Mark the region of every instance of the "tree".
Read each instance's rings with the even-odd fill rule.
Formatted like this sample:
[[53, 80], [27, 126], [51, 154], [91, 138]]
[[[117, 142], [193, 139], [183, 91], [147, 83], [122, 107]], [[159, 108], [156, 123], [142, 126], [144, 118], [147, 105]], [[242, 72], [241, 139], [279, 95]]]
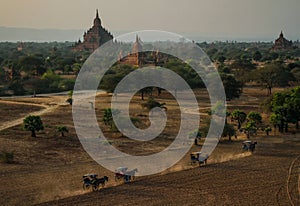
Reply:
[[290, 94], [286, 100], [287, 110], [288, 110], [289, 118], [290, 122], [294, 123], [296, 125], [296, 129], [299, 129], [300, 113], [300, 86], [297, 87], [292, 89]]
[[231, 100], [237, 98], [239, 98], [242, 92], [242, 88], [243, 86], [242, 82], [239, 81], [235, 79], [233, 75], [223, 74], [221, 74], [221, 77], [224, 87], [227, 100]]
[[71, 105], [73, 104], [73, 99], [71, 98], [69, 98], [65, 101]]
[[73, 94], [73, 90], [69, 91], [68, 94], [69, 98], [65, 101], [71, 105], [73, 104], [73, 97], [72, 99]]
[[284, 124], [284, 117], [283, 119], [282, 115], [274, 113], [272, 113], [270, 117], [270, 121], [276, 130], [277, 127], [281, 133], [283, 132]]
[[261, 124], [262, 122], [262, 117], [260, 113], [259, 112], [255, 112], [251, 111], [247, 116], [247, 121], [254, 121], [256, 125], [257, 126]]
[[[114, 115], [120, 114], [122, 112], [120, 111], [121, 110], [108, 108], [104, 110], [104, 114], [102, 120], [106, 126], [107, 125], [110, 126], [111, 131], [115, 132], [119, 132], [118, 128], [116, 126], [114, 121], [113, 116]], [[140, 120], [138, 118], [130, 117], [131, 122], [137, 127], [140, 122]], [[118, 120], [119, 124], [121, 121], [121, 126], [126, 119], [126, 117], [122, 116], [118, 116]]]
[[299, 83], [300, 79], [300, 66], [297, 67], [292, 69], [291, 72]]
[[41, 116], [37, 116], [31, 115], [24, 118], [23, 123], [23, 128], [28, 131], [31, 131], [31, 137], [36, 137], [36, 131], [39, 131], [44, 129], [43, 123], [40, 117]]
[[33, 55], [29, 55], [27, 56], [21, 57], [19, 63], [22, 67], [22, 70], [29, 73], [33, 75], [38, 75], [38, 76], [42, 75], [45, 71], [44, 67], [43, 66], [44, 63], [42, 58], [38, 56]]
[[226, 57], [222, 55], [221, 55], [217, 57], [218, 62], [222, 64], [223, 64], [226, 59]]
[[272, 130], [272, 128], [271, 127], [268, 127], [264, 128], [264, 130], [265, 131], [267, 136], [269, 136], [269, 134]]
[[243, 59], [244, 58], [239, 58], [230, 65], [231, 69], [239, 71], [250, 71], [256, 68], [255, 67], [255, 66], [250, 59], [245, 58]]
[[233, 125], [227, 123], [224, 125], [223, 134], [222, 132], [222, 137], [228, 137], [229, 141], [231, 141], [231, 137], [235, 135], [236, 133], [235, 129], [234, 129]]
[[290, 104], [286, 101], [289, 99], [289, 94], [285, 92], [278, 92], [274, 94], [271, 101], [271, 107], [272, 113], [270, 118], [270, 122], [272, 123], [274, 127], [279, 129], [279, 132], [283, 133], [285, 130], [287, 133], [288, 127], [288, 121], [289, 117], [288, 110], [288, 104]]
[[108, 92], [113, 92], [115, 89], [118, 83], [127, 75], [131, 72], [134, 71], [134, 68], [128, 65], [122, 64], [119, 64], [115, 65], [108, 70], [103, 77], [100, 83], [100, 88]]
[[8, 89], [13, 90], [15, 96], [16, 95], [22, 95], [26, 92], [25, 91], [24, 87], [20, 80], [15, 80], [11, 82], [10, 82], [8, 86]]
[[191, 138], [195, 137], [194, 144], [197, 145], [198, 145], [198, 139], [201, 139], [202, 135], [200, 130], [198, 129], [197, 129], [193, 131], [190, 133], [189, 134], [190, 139]]
[[262, 68], [259, 69], [255, 71], [255, 75], [253, 75], [255, 79], [259, 82], [267, 89], [268, 93], [268, 95], [271, 95], [272, 94], [272, 90], [274, 86], [281, 86], [281, 87], [290, 85], [289, 84], [289, 81], [291, 81], [295, 79], [293, 75], [288, 71], [284, 69], [281, 65], [277, 65], [273, 64], [274, 65], [267, 65], [266, 67]]
[[108, 108], [104, 110], [104, 114], [102, 120], [103, 121], [105, 125], [109, 125], [112, 130], [114, 126], [113, 115], [116, 115], [120, 113], [120, 110]]
[[44, 89], [45, 92], [54, 92], [58, 90], [58, 86], [61, 80], [60, 76], [54, 73], [54, 71], [50, 69], [48, 69], [42, 76], [40, 79], [41, 79], [43, 84], [45, 88]]
[[151, 87], [146, 87], [140, 90], [141, 96], [141, 100], [145, 100], [144, 99], [145, 94], [150, 94], [150, 96], [152, 96], [153, 88]]
[[245, 122], [247, 116], [245, 112], [240, 111], [240, 110], [237, 109], [233, 111], [231, 115], [233, 119], [237, 121], [238, 123], [238, 130], [242, 129], [241, 128], [242, 123]]
[[253, 120], [249, 121], [248, 121], [245, 126], [244, 129], [246, 132], [248, 140], [249, 138], [250, 140], [250, 135], [253, 133], [255, 133], [257, 129], [255, 121], [251, 121]]
[[263, 55], [259, 52], [261, 51], [256, 51], [255, 53], [254, 51], [253, 57], [252, 55], [253, 60], [257, 61], [261, 60], [262, 56]]
[[279, 129], [279, 132], [287, 132], [288, 130], [288, 124], [291, 123], [295, 124], [297, 129], [299, 128], [300, 112], [300, 88], [299, 86], [287, 92], [278, 92], [274, 94], [270, 103], [271, 107], [272, 114], [271, 115], [270, 120], [274, 127]]
[[219, 117], [224, 117], [225, 119], [225, 124], [227, 124], [227, 117], [230, 116], [230, 112], [228, 112], [227, 113], [226, 108], [223, 102], [219, 101], [218, 101], [210, 108], [212, 109], [207, 112], [209, 116], [210, 115], [215, 115]]
[[59, 126], [56, 128], [57, 132], [60, 132], [62, 137], [65, 137], [65, 133], [68, 133], [69, 132], [67, 127], [65, 126]]
[[247, 122], [244, 128], [244, 130], [245, 130], [247, 134], [247, 138], [249, 139], [251, 134], [254, 133], [256, 133], [258, 125], [260, 125], [262, 122], [262, 118], [260, 113], [256, 112], [249, 112], [249, 115], [248, 113], [246, 120], [247, 118]]
[[77, 63], [74, 63], [71, 68], [72, 68], [72, 71], [76, 74], [78, 74], [81, 68], [81, 64]]

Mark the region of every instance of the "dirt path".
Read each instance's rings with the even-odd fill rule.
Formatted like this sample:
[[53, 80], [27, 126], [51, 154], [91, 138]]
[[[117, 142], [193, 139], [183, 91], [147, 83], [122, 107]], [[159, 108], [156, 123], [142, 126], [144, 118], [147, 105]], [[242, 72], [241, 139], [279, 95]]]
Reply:
[[[0, 127], [0, 131], [16, 126], [22, 124], [23, 122], [24, 116], [23, 118], [19, 118], [15, 120], [11, 121], [4, 122]], [[40, 111], [31, 113], [30, 115], [35, 115], [37, 116], [42, 115], [46, 113], [54, 111], [59, 105], [55, 105], [57, 106], [50, 106]]]
[[[25, 105], [34, 106], [43, 107], [45, 108], [39, 111], [29, 113], [26, 115], [38, 115], [36, 116], [42, 115], [47, 113], [52, 112], [59, 107], [59, 104], [55, 105], [51, 105], [51, 106], [43, 104], [30, 103], [26, 102], [8, 101], [4, 100], [0, 100], [0, 103], [11, 104]], [[16, 126], [23, 123], [23, 121], [24, 117], [13, 120], [9, 121], [8, 121], [1, 123], [0, 127], [0, 131]]]

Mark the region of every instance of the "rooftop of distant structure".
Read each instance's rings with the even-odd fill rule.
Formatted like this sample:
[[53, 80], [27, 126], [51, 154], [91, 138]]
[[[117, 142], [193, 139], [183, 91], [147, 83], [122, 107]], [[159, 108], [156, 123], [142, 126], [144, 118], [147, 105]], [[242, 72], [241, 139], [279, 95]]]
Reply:
[[275, 41], [274, 47], [273, 45], [272, 50], [276, 51], [281, 50], [286, 50], [293, 49], [293, 42], [289, 40], [287, 40], [284, 36], [283, 32], [281, 30], [281, 34], [280, 32], [279, 39], [278, 37]]
[[93, 23], [93, 26], [85, 32], [84, 31], [83, 40], [82, 42], [79, 38], [79, 40], [80, 41], [76, 42], [73, 48], [74, 51], [87, 51], [92, 52], [94, 51], [102, 45], [107, 42], [113, 39], [113, 35], [105, 29], [102, 25], [101, 18], [100, 20], [98, 9], [96, 11], [96, 16]]

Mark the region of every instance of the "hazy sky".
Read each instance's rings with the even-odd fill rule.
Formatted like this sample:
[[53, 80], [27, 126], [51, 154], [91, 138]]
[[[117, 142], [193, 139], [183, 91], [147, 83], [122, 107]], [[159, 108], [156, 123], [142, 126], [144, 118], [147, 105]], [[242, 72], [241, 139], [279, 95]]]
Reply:
[[130, 31], [148, 29], [164, 30], [178, 33], [189, 32], [196, 33], [200, 35], [247, 37], [255, 36], [268, 37], [266, 36], [277, 37], [282, 29], [287, 37], [295, 40], [300, 38], [300, 0], [184, 0], [79, 0], [1, 0], [0, 13], [0, 26], [15, 27], [38, 28], [81, 29], [87, 29], [92, 25], [92, 21], [95, 15], [95, 10], [98, 8], [104, 27], [111, 31]]

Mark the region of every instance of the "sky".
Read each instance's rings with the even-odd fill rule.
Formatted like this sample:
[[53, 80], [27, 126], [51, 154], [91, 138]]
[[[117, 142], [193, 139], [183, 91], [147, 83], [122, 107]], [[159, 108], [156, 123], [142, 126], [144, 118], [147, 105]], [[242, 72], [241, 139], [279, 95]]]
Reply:
[[0, 9], [0, 26], [45, 29], [87, 29], [91, 27], [95, 14], [95, 10], [98, 9], [103, 26], [112, 32], [117, 31], [156, 30], [163, 30], [182, 34], [187, 33], [192, 33], [201, 36], [230, 37], [259, 37], [264, 38], [269, 37], [273, 39], [278, 36], [282, 29], [285, 35], [288, 39], [297, 40], [300, 36], [300, 26], [299, 22], [300, 18], [300, 0], [76, 0], [0, 0], [1, 4]]

